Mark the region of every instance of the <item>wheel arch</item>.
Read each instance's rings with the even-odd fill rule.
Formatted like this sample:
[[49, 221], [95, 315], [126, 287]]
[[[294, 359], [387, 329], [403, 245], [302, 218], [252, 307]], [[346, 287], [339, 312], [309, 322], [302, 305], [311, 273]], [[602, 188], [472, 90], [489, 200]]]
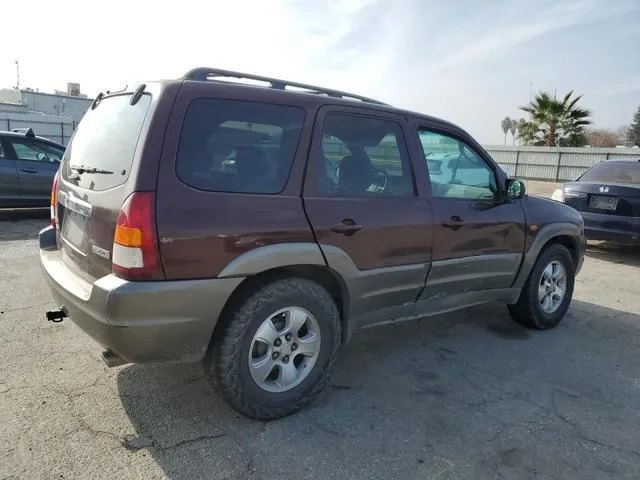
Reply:
[[558, 244], [565, 246], [571, 255], [577, 273], [581, 266], [583, 251], [583, 237], [578, 225], [571, 223], [558, 223], [548, 225], [539, 231], [523, 258], [522, 264], [514, 282], [513, 287], [521, 289], [524, 285], [540, 254], [551, 245]]
[[349, 289], [345, 280], [338, 272], [330, 268], [326, 263], [319, 246], [314, 243], [288, 243], [261, 247], [242, 254], [223, 269], [219, 277], [241, 276], [246, 277], [234, 290], [225, 303], [213, 332], [212, 339], [216, 337], [220, 329], [224, 328], [225, 319], [230, 317], [229, 312], [238, 307], [246, 296], [264, 284], [283, 278], [302, 278], [315, 282], [321, 286], [332, 296], [339, 310], [342, 330], [341, 337], [342, 343], [347, 343], [350, 337], [351, 330], [349, 326], [350, 298]]

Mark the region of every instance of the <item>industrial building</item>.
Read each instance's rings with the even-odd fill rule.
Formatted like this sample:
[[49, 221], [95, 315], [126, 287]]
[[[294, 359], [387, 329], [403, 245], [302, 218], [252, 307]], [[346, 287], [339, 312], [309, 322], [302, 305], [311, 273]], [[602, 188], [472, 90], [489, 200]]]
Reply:
[[11, 88], [0, 89], [0, 130], [11, 130], [17, 128], [32, 128], [35, 134], [66, 145], [77, 125], [93, 100], [80, 92], [80, 85], [76, 83], [67, 83], [67, 91], [57, 91], [53, 94], [41, 92], [30, 88], [21, 89]]

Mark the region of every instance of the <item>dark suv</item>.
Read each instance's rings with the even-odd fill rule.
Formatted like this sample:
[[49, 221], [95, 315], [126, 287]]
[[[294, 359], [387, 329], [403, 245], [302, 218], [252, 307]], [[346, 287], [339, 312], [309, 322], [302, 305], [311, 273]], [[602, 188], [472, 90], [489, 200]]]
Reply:
[[[66, 151], [52, 191], [52, 225], [40, 233], [41, 264], [60, 309], [46, 313], [51, 320], [69, 317], [107, 350], [102, 355], [109, 366], [126, 363], [204, 361], [206, 372], [234, 408], [251, 417], [269, 419], [289, 414], [311, 401], [328, 381], [341, 343], [347, 342], [356, 328], [423, 317], [492, 301], [507, 303], [515, 321], [542, 330], [557, 325], [568, 309], [585, 248], [582, 219], [575, 210], [560, 203], [524, 195], [524, 184], [507, 177], [477, 142], [455, 125], [435, 118], [397, 109], [365, 97], [280, 80], [212, 69], [195, 69], [180, 80], [146, 83], [131, 91], [99, 95], [81, 122]], [[243, 79], [265, 83], [264, 87], [243, 84]]]

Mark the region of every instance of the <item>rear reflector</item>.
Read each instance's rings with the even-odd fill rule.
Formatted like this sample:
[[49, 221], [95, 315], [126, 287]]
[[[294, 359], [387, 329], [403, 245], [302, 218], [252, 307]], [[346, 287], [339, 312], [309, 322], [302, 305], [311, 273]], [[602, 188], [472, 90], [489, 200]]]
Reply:
[[57, 222], [57, 204], [56, 206], [57, 201], [58, 179], [58, 172], [54, 176], [52, 186], [50, 198], [50, 225], [56, 228]]
[[151, 279], [157, 279], [162, 277], [162, 271], [159, 261], [155, 230], [155, 198], [153, 192], [134, 192], [124, 202], [118, 215], [115, 229], [112, 256], [112, 269], [114, 273], [123, 278], [132, 280]]

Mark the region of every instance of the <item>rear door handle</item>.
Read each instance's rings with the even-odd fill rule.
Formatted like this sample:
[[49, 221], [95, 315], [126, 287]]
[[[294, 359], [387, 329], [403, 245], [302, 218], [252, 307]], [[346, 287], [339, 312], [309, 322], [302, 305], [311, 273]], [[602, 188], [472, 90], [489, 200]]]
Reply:
[[21, 168], [20, 171], [24, 173], [38, 173], [38, 170], [36, 169]]
[[350, 236], [352, 235], [362, 228], [362, 226], [357, 224], [351, 219], [344, 219], [342, 222], [335, 224], [330, 227], [330, 230], [335, 233], [340, 233], [346, 236]]
[[450, 228], [454, 230], [458, 230], [462, 225], [462, 218], [457, 215], [452, 215], [449, 220], [442, 221], [442, 225], [447, 228]]

